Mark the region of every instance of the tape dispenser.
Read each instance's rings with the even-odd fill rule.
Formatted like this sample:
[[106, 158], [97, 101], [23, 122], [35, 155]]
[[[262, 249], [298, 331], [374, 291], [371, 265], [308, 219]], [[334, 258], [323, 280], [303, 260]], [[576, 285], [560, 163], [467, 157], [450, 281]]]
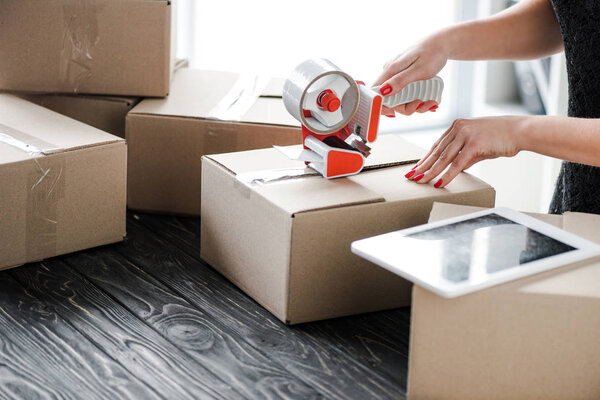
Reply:
[[431, 79], [411, 83], [394, 96], [381, 97], [377, 88], [367, 88], [361, 81], [356, 81], [327, 59], [310, 59], [298, 65], [286, 81], [283, 88], [283, 101], [287, 111], [301, 123], [304, 149], [299, 158], [325, 178], [334, 178], [358, 174], [362, 169], [371, 149], [368, 145], [376, 140], [382, 105], [390, 108], [416, 100], [426, 101], [435, 100], [439, 105], [443, 89], [443, 80], [437, 76]]

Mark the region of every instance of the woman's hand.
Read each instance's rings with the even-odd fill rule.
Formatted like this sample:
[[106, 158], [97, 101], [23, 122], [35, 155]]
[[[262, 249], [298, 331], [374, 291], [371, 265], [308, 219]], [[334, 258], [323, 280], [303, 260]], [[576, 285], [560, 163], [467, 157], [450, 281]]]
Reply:
[[[381, 85], [380, 91], [383, 96], [389, 96], [397, 93], [411, 82], [433, 78], [445, 65], [448, 59], [442, 39], [440, 35], [434, 35], [417, 45], [405, 51], [387, 63], [386, 64], [382, 73], [373, 85], [376, 86]], [[394, 116], [394, 111], [406, 115], [410, 115], [416, 112], [423, 113], [427, 111], [435, 111], [437, 108], [437, 103], [433, 100], [424, 102], [415, 99], [415, 101], [395, 107], [394, 109], [383, 107], [382, 114], [389, 116]]]
[[443, 187], [450, 183], [460, 172], [485, 159], [490, 159], [500, 157], [511, 157], [517, 154], [523, 147], [521, 142], [525, 132], [523, 127], [528, 117], [504, 116], [469, 119], [457, 119], [451, 126], [437, 141], [425, 157], [417, 163], [416, 167], [406, 175], [406, 178], [411, 179], [419, 183], [426, 183], [431, 181], [446, 170], [440, 179], [433, 185], [437, 188]]

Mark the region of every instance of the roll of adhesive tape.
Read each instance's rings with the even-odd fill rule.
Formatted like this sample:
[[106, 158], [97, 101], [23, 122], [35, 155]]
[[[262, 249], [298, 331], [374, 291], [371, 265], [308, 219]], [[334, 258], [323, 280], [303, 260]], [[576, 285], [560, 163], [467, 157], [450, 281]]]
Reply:
[[[359, 98], [358, 86], [353, 79], [328, 60], [322, 59], [310, 59], [297, 66], [284, 84], [283, 93], [284, 104], [289, 113], [312, 132], [319, 134], [328, 134], [338, 131], [347, 125], [357, 109]], [[339, 107], [332, 107], [328, 110], [319, 103], [325, 91], [333, 92], [339, 100]]]

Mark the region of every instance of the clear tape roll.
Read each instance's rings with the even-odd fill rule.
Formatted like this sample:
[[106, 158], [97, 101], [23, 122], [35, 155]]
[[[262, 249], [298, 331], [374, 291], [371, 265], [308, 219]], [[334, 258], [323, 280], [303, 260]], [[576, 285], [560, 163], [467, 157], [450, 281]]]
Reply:
[[[347, 125], [354, 114], [358, 105], [359, 96], [358, 87], [355, 81], [347, 74], [339, 69], [336, 65], [325, 59], [310, 59], [298, 65], [286, 81], [283, 88], [283, 101], [286, 108], [290, 114], [311, 131], [318, 134], [329, 134], [338, 131]], [[348, 88], [340, 99], [341, 102], [340, 107], [342, 118], [339, 122], [331, 126], [327, 126], [314, 117], [305, 117], [304, 112], [305, 100], [308, 98], [311, 88], [318, 87], [317, 82], [331, 75], [336, 75], [345, 79], [348, 83]]]

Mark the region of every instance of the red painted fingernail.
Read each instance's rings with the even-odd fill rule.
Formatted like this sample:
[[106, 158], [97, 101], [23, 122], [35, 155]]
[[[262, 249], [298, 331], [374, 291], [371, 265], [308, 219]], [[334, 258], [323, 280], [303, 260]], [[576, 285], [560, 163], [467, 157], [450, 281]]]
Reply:
[[385, 84], [379, 89], [381, 94], [385, 96], [385, 95], [389, 94], [392, 90], [392, 88], [389, 84]]
[[407, 179], [414, 175], [416, 171], [414, 170], [412, 170], [408, 172], [405, 176]]
[[411, 170], [415, 170], [418, 166], [418, 164], [415, 164], [412, 168]]
[[435, 188], [439, 188], [443, 183], [442, 179], [439, 179], [434, 185]]
[[395, 118], [395, 114], [393, 115], [384, 115], [387, 117], [391, 118]]
[[424, 177], [424, 174], [421, 174], [417, 176], [414, 179], [414, 181], [418, 182], [420, 180]]
[[438, 105], [435, 105], [431, 107], [430, 106], [429, 111], [435, 111], [438, 107]]
[[416, 109], [416, 110], [420, 110], [421, 108], [425, 103], [423, 102], [421, 102], [417, 108]]

